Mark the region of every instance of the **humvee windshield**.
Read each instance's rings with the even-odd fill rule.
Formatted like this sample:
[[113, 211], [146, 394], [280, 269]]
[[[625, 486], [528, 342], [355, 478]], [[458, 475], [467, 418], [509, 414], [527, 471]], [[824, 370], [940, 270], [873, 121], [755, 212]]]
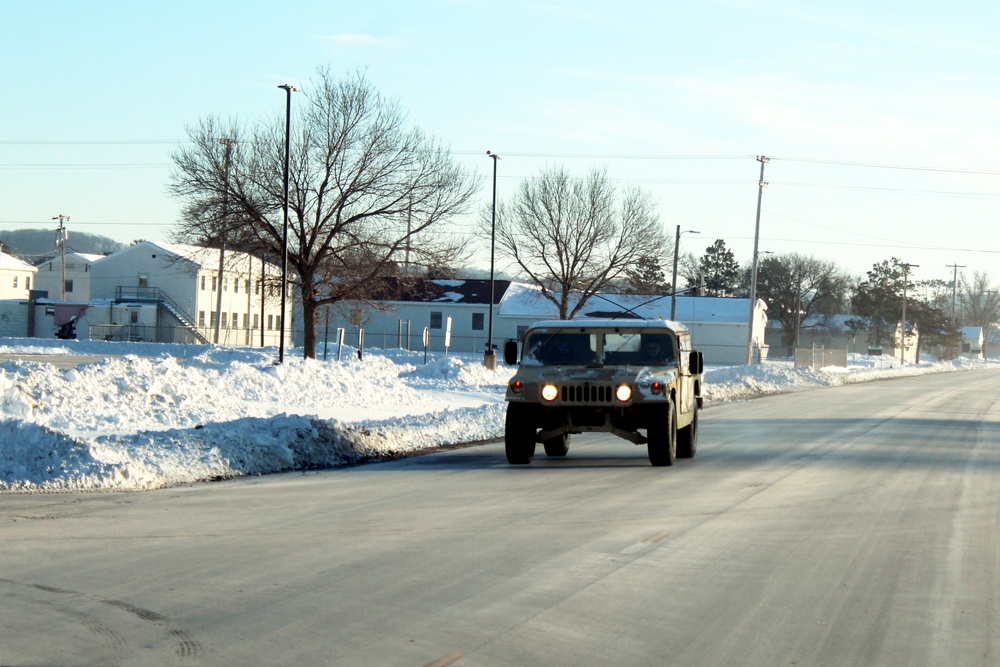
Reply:
[[671, 364], [677, 358], [673, 337], [660, 330], [651, 332], [599, 333], [538, 331], [532, 334], [524, 342], [523, 364], [531, 365], [624, 365], [663, 366]]

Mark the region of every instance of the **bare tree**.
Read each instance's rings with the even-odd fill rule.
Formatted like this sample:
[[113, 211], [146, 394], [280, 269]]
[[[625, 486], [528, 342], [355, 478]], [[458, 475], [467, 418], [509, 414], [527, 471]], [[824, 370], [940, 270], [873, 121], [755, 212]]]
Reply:
[[[307, 88], [294, 120], [290, 154], [288, 251], [289, 279], [299, 290], [303, 309], [304, 357], [316, 357], [316, 310], [324, 305], [358, 297], [374, 277], [405, 270], [406, 263], [442, 264], [441, 257], [460, 256], [464, 242], [439, 230], [448, 219], [466, 212], [479, 185], [471, 173], [455, 163], [445, 148], [410, 125], [397, 103], [380, 95], [361, 73], [339, 80], [321, 68], [314, 83]], [[180, 240], [204, 242], [224, 236], [232, 247], [280, 262], [283, 238], [283, 174], [285, 154], [285, 114], [271, 122], [246, 127], [209, 118], [187, 131], [192, 141], [175, 152], [171, 191], [184, 202], [184, 219], [176, 232]], [[233, 140], [237, 147], [227, 171], [223, 138]]]
[[[605, 171], [594, 169], [585, 179], [573, 179], [563, 167], [544, 169], [539, 177], [523, 181], [511, 202], [497, 204], [496, 237], [498, 255], [512, 259], [540, 290], [543, 297], [558, 307], [560, 319], [572, 319], [592, 296], [608, 286], [627, 270], [635, 267], [642, 258], [666, 255], [667, 241], [659, 223], [651, 197], [637, 188], [616, 192]], [[573, 294], [580, 295], [574, 306], [571, 300]], [[487, 211], [485, 217], [488, 225], [491, 212]]]
[[961, 303], [962, 314], [961, 319], [966, 325], [982, 327], [984, 336], [984, 346], [988, 346], [989, 338], [992, 329], [1000, 320], [1000, 292], [990, 285], [991, 280], [989, 275], [985, 272], [975, 271], [970, 281], [963, 275], [960, 280], [959, 298]]
[[782, 342], [791, 352], [798, 341], [798, 335], [806, 319], [815, 315], [833, 315], [841, 312], [852, 287], [852, 279], [832, 262], [796, 253], [765, 256], [760, 263], [758, 272], [757, 295], [768, 303], [768, 317], [779, 322], [783, 329]]

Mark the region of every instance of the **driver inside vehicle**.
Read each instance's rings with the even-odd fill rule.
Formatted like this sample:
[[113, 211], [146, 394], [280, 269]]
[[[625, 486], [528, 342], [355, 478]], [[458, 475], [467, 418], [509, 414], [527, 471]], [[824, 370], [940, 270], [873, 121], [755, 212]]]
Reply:
[[644, 337], [642, 349], [644, 363], [658, 364], [669, 360], [670, 356], [670, 347], [658, 336], [653, 335]]

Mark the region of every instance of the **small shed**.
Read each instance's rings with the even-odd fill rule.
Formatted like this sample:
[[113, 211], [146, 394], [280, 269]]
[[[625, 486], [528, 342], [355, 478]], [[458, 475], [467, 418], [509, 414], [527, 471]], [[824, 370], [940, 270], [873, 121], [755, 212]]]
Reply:
[[973, 359], [983, 359], [983, 354], [984, 331], [982, 327], [971, 326], [961, 327], [962, 341], [961, 339], [961, 357]]

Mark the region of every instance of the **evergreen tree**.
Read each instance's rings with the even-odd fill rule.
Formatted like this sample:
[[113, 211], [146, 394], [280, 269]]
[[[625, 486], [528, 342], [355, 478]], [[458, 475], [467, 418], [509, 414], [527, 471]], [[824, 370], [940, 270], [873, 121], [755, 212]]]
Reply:
[[625, 271], [624, 275], [625, 291], [637, 294], [660, 294], [669, 292], [671, 288], [656, 257], [652, 255], [646, 255], [639, 258], [634, 265]]
[[867, 278], [859, 282], [852, 301], [854, 314], [865, 318], [870, 339], [875, 344], [893, 343], [896, 327], [896, 323], [900, 321], [904, 286], [904, 271], [900, 261], [896, 257], [875, 265], [867, 273]]
[[704, 280], [706, 294], [713, 296], [733, 296], [739, 288], [742, 273], [733, 253], [727, 248], [723, 239], [717, 239], [706, 251], [699, 261], [699, 268]]

